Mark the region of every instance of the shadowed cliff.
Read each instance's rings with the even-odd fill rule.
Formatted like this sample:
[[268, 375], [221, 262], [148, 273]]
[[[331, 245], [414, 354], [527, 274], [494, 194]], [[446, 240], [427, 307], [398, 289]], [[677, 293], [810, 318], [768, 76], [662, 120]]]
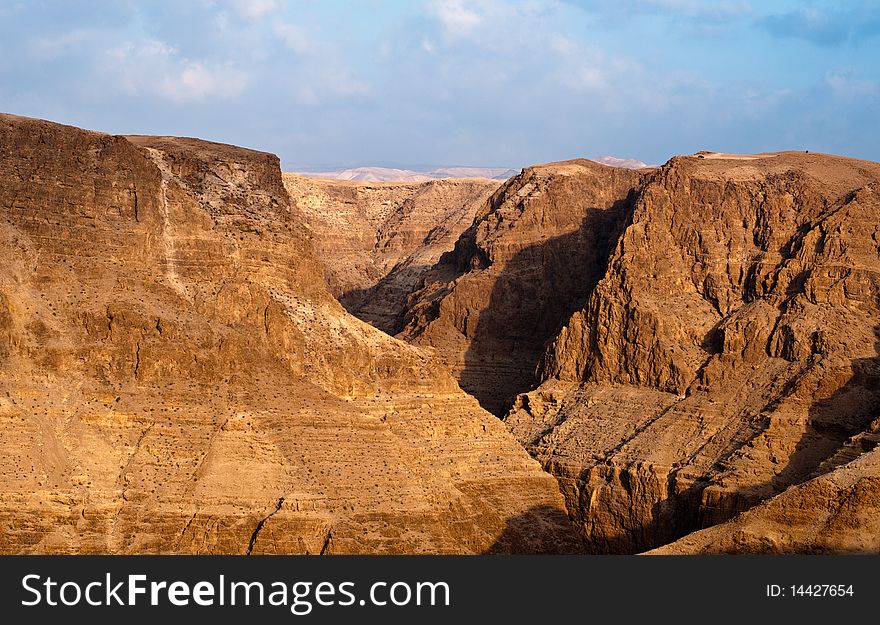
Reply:
[[400, 337], [415, 344], [431, 346], [452, 369], [462, 388], [478, 399], [483, 407], [500, 416], [504, 414], [517, 394], [532, 389], [538, 381], [534, 374], [548, 340], [552, 339], [575, 310], [582, 308], [603, 272], [608, 256], [631, 211], [635, 187], [647, 174], [613, 168], [582, 160], [529, 168], [505, 184], [490, 200], [484, 211], [424, 279], [423, 287], [412, 295]]

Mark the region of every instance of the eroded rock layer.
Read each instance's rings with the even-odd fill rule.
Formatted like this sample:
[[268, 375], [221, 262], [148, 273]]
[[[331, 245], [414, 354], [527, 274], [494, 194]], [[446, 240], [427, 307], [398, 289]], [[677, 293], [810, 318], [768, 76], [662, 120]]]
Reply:
[[454, 380], [417, 350], [349, 316], [327, 290], [304, 229], [283, 186], [276, 156], [196, 140], [148, 137], [116, 137], [14, 116], [0, 116], [0, 358], [0, 552], [208, 553], [265, 553], [567, 551], [578, 549], [556, 484], [519, 446], [500, 423], [459, 390]]
[[392, 335], [399, 331], [407, 298], [419, 285], [425, 272], [435, 264], [442, 253], [451, 250], [458, 237], [473, 221], [474, 217], [500, 183], [496, 180], [480, 179], [446, 179], [417, 183], [374, 183], [313, 179], [285, 173], [284, 181], [294, 206], [309, 229], [317, 255], [323, 265], [330, 290], [348, 310], [361, 319]]
[[793, 487], [723, 524], [696, 532], [649, 553], [674, 555], [771, 553], [775, 554], [812, 553], [829, 554], [852, 553], [857, 554], [880, 553], [880, 451], [874, 450], [827, 474]]
[[450, 366], [462, 387], [495, 414], [503, 414], [516, 395], [536, 386], [535, 370], [545, 346], [574, 311], [582, 307], [603, 271], [612, 248], [631, 211], [634, 190], [647, 173], [608, 167], [583, 159], [528, 168], [500, 188], [471, 226], [425, 277], [423, 286], [411, 298], [400, 338], [437, 349], [438, 358]]
[[880, 164], [822, 155], [783, 152], [739, 159], [713, 155], [675, 158], [654, 175], [639, 192], [630, 223], [617, 242], [605, 272], [583, 309], [574, 314], [546, 352], [542, 365], [543, 386], [518, 400], [506, 421], [518, 438], [559, 479], [582, 534], [595, 551], [637, 551], [661, 545], [696, 529], [720, 523], [766, 499], [851, 459], [852, 437], [863, 437], [880, 411]]
[[577, 162], [531, 168], [499, 190], [487, 211], [427, 276], [425, 288], [414, 296], [402, 338], [436, 348], [456, 369], [460, 384], [492, 409], [506, 410], [511, 390], [539, 387], [517, 397], [504, 421], [535, 458], [559, 479], [569, 510], [591, 550], [598, 552], [637, 552], [667, 543], [697, 529], [721, 523], [792, 486], [825, 474], [873, 446], [869, 425], [880, 412], [880, 164], [824, 155], [787, 152], [752, 156], [706, 154], [675, 158], [658, 170], [630, 172]]

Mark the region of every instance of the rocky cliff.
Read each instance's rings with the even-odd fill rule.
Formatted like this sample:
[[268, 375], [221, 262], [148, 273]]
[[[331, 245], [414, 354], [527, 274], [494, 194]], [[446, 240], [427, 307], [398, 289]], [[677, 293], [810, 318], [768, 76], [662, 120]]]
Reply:
[[[880, 164], [826, 155], [787, 152], [747, 156], [707, 153], [675, 158], [659, 169], [628, 170], [581, 160], [531, 167], [493, 191], [492, 182], [437, 181], [423, 185], [363, 185], [282, 177], [276, 156], [193, 139], [113, 136], [6, 115], [0, 117], [0, 319], [0, 551], [51, 553], [473, 553], [492, 551], [622, 552], [703, 553], [876, 552], [880, 422]], [[406, 343], [349, 315], [335, 297], [362, 316]]]
[[553, 338], [574, 311], [581, 308], [602, 274], [612, 247], [630, 215], [634, 191], [647, 174], [581, 160], [530, 167], [501, 187], [450, 251], [425, 276], [422, 287], [411, 296], [400, 337], [415, 344], [432, 346], [455, 374], [461, 386], [497, 415], [503, 414], [515, 396], [536, 386], [535, 370], [547, 341]]
[[550, 551], [577, 550], [556, 483], [519, 447], [500, 422], [459, 391], [453, 379], [419, 351], [349, 316], [328, 292], [301, 221], [284, 188], [276, 156], [191, 139], [110, 136], [41, 121], [0, 115], [0, 243], [5, 261], [0, 271], [0, 445], [4, 462], [0, 474], [0, 552], [283, 553]]
[[285, 173], [284, 182], [295, 208], [308, 228], [318, 257], [323, 265], [329, 289], [348, 310], [359, 318], [392, 335], [399, 330], [407, 299], [420, 283], [425, 272], [437, 262], [442, 253], [451, 250], [458, 237], [473, 221], [474, 217], [500, 183], [496, 180], [478, 179], [447, 179], [416, 183], [374, 183], [316, 179]]
[[[511, 390], [535, 388], [518, 396], [504, 420], [519, 440], [560, 482], [570, 511], [592, 552], [636, 552], [665, 544], [695, 530], [723, 522], [765, 500], [794, 501], [785, 489], [822, 476], [874, 446], [870, 425], [880, 412], [879, 326], [880, 322], [880, 164], [830, 156], [790, 152], [750, 156], [707, 153], [674, 159], [655, 171], [630, 172], [577, 162], [530, 169], [499, 191], [487, 212], [427, 276], [437, 276], [411, 303], [408, 326], [401, 335], [418, 344], [433, 345], [457, 366], [460, 383], [493, 409], [506, 410]], [[491, 268], [519, 254], [524, 262], [502, 272]], [[473, 383], [464, 375], [469, 361], [477, 364]]]
[[[725, 523], [690, 534], [650, 553], [670, 555], [703, 554], [747, 554], [751, 553], [792, 554], [814, 553], [823, 554], [853, 554], [880, 553], [880, 451], [874, 449], [829, 473], [793, 487]], [[877, 444], [877, 438], [872, 436], [871, 445]]]
[[[547, 353], [541, 372], [551, 390], [568, 381], [577, 385], [560, 400], [560, 410], [530, 410], [531, 398], [523, 398], [507, 420], [515, 433], [560, 480], [585, 537], [599, 550], [638, 550], [659, 545], [693, 530], [718, 523], [828, 468], [822, 465], [867, 428], [878, 413], [878, 257], [877, 232], [879, 165], [823, 155], [781, 153], [745, 160], [711, 157], [674, 158], [640, 191], [630, 225], [620, 237], [605, 274], [584, 309], [574, 314]], [[534, 395], [541, 405], [542, 389]]]

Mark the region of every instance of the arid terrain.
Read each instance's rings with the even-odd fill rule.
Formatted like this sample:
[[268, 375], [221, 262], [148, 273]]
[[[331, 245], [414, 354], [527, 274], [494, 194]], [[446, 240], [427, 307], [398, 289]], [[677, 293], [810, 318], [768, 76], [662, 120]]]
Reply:
[[302, 218], [286, 193], [276, 156], [190, 139], [112, 136], [30, 119], [2, 115], [0, 122], [0, 241], [6, 261], [0, 271], [0, 420], [3, 467], [0, 471], [0, 551], [16, 553], [480, 553], [488, 551], [576, 551], [582, 548], [569, 524], [557, 482], [530, 458], [498, 419], [481, 409], [425, 351], [393, 338], [347, 314], [326, 287]]
[[[766, 500], [748, 515], [669, 547], [676, 551], [877, 551], [880, 544], [874, 520], [880, 494], [873, 456], [880, 424], [880, 220], [880, 164], [825, 155], [782, 153], [745, 156], [715, 154], [678, 157], [654, 171], [627, 172], [580, 161], [534, 167], [508, 182], [415, 295], [402, 337], [432, 347], [452, 361], [461, 384], [503, 419], [520, 442], [560, 481], [570, 514], [589, 551], [619, 553], [656, 548], [702, 528], [722, 523]], [[482, 370], [507, 372], [488, 385]]]
[[7, 259], [0, 271], [0, 420], [4, 465], [0, 472], [0, 551], [8, 553], [836, 553], [880, 553], [880, 164], [802, 151], [741, 155], [701, 152], [652, 168], [638, 162], [577, 160], [532, 166], [507, 180], [472, 179], [384, 182], [315, 179], [282, 172], [275, 155], [192, 139], [110, 135], [3, 114], [0, 118], [0, 244]]
[[516, 174], [516, 171], [502, 167], [489, 168], [479, 167], [447, 167], [424, 171], [417, 171], [405, 169], [378, 167], [358, 167], [349, 169], [326, 171], [300, 172], [293, 172], [312, 179], [325, 179], [341, 181], [348, 181], [378, 183], [385, 182], [397, 182], [416, 183], [442, 179], [479, 178], [496, 180], [500, 182]]
[[421, 283], [424, 273], [436, 263], [442, 253], [452, 248], [461, 233], [470, 226], [500, 182], [488, 179], [446, 179], [414, 183], [365, 183], [307, 178], [284, 172], [283, 179], [293, 206], [308, 229], [318, 258], [323, 259], [326, 279], [332, 294], [353, 314], [390, 334], [399, 331], [408, 296]]

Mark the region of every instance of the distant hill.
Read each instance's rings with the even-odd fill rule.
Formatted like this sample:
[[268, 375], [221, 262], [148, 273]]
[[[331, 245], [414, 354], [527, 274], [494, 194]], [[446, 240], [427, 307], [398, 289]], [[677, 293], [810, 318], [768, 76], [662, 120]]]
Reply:
[[447, 178], [483, 178], [501, 180], [505, 180], [517, 174], [516, 170], [504, 168], [454, 167], [439, 168], [428, 171], [418, 171], [402, 169], [379, 167], [359, 167], [350, 169], [312, 172], [306, 171], [296, 171], [292, 172], [306, 177], [369, 182], [425, 182], [431, 180]]
[[612, 156], [601, 156], [596, 158], [590, 159], [601, 164], [616, 167], [632, 169], [640, 169], [650, 167], [649, 165], [641, 161], [633, 159], [624, 159]]
[[[339, 170], [315, 171], [291, 171], [303, 177], [364, 182], [425, 182], [431, 180], [451, 178], [480, 178], [500, 180], [506, 180], [518, 174], [518, 170], [501, 167], [444, 167], [426, 171], [380, 167], [359, 167]], [[607, 155], [591, 159], [595, 162], [614, 167], [633, 169], [643, 169], [651, 166], [639, 160], [621, 158]]]

